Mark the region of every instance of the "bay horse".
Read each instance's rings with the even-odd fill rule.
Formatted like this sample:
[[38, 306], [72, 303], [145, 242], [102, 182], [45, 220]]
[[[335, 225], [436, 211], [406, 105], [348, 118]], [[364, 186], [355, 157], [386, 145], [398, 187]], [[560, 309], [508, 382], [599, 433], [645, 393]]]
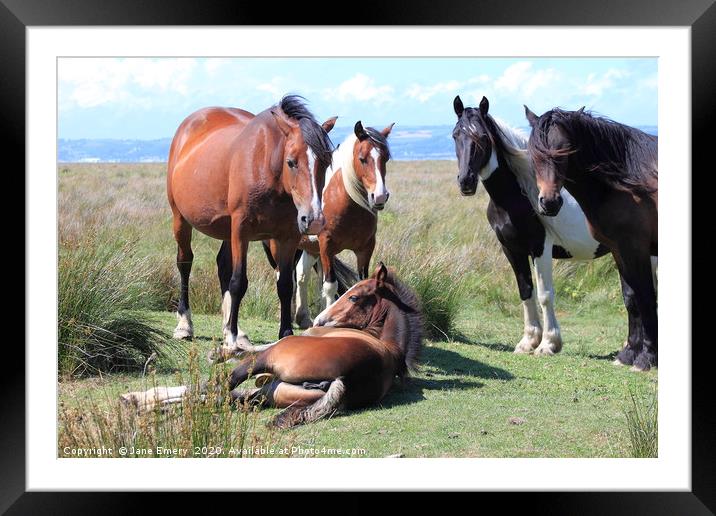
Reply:
[[[475, 195], [480, 180], [489, 196], [487, 218], [514, 272], [523, 308], [524, 326], [523, 336], [514, 349], [515, 353], [533, 353], [539, 355], [551, 355], [560, 351], [563, 345], [560, 327], [555, 314], [552, 272], [552, 259], [592, 260], [609, 252], [589, 234], [585, 216], [575, 199], [564, 191], [565, 207], [557, 217], [545, 217], [536, 210], [537, 189], [528, 154], [526, 136], [489, 115], [489, 100], [483, 96], [478, 108], [465, 107], [458, 95], [452, 103], [458, 119], [452, 133], [458, 161], [458, 185], [463, 196]], [[530, 261], [534, 268], [538, 286], [535, 292]], [[536, 302], [538, 299], [543, 315], [543, 323], [539, 318]]]
[[657, 365], [658, 343], [658, 327], [655, 270], [658, 253], [658, 138], [631, 127], [593, 114], [585, 110], [569, 111], [556, 108], [538, 116], [525, 106], [525, 113], [532, 129], [529, 141], [529, 151], [539, 191], [539, 208], [544, 215], [554, 216], [560, 213], [564, 200], [562, 186], [578, 201], [587, 218], [589, 229], [594, 238], [611, 251], [619, 270], [625, 304], [629, 317], [629, 336], [625, 347], [618, 354], [614, 363], [632, 365], [632, 370], [645, 371]]
[[281, 307], [280, 337], [291, 334], [292, 260], [301, 235], [313, 231], [322, 224], [321, 198], [326, 168], [331, 164], [332, 145], [327, 134], [335, 123], [335, 117], [319, 125], [298, 95], [283, 96], [280, 102], [257, 115], [235, 108], [206, 108], [193, 113], [181, 123], [172, 141], [168, 160], [167, 193], [173, 216], [174, 236], [178, 246], [177, 261], [181, 282], [178, 316], [179, 321], [174, 338], [192, 338], [193, 330], [189, 300], [189, 279], [193, 258], [191, 238], [193, 228], [223, 242], [216, 260], [223, 299], [222, 310], [224, 317], [224, 348], [234, 351], [251, 343], [238, 324], [239, 306], [247, 288], [246, 260], [249, 241], [273, 238], [278, 244], [278, 262], [277, 289]]
[[[327, 170], [323, 198], [323, 211], [325, 222], [317, 236], [304, 236], [298, 246], [303, 251], [296, 265], [295, 321], [300, 328], [308, 328], [311, 324], [307, 296], [308, 275], [320, 259], [320, 265], [317, 269], [323, 281], [321, 294], [324, 308], [334, 302], [339, 288], [339, 280], [350, 277], [348, 268], [335, 257], [344, 249], [355, 252], [359, 279], [364, 279], [368, 276], [370, 264], [376, 242], [378, 212], [383, 210], [390, 196], [386, 183], [386, 165], [391, 157], [387, 139], [395, 123], [379, 131], [371, 127], [364, 127], [359, 120], [354, 126], [354, 131], [346, 137], [333, 153], [332, 164]], [[271, 254], [276, 256], [270, 244]], [[338, 267], [341, 273], [337, 275]]]
[[[416, 366], [422, 346], [423, 317], [417, 296], [380, 262], [371, 277], [357, 283], [316, 318], [315, 325], [300, 336], [288, 336], [272, 344], [251, 347], [240, 360], [230, 377], [229, 384], [232, 400], [238, 403], [253, 403], [287, 409], [274, 417], [273, 425], [284, 428], [311, 422], [331, 415], [340, 408], [353, 409], [376, 404], [386, 395], [396, 378], [405, 378]], [[159, 405], [179, 403], [189, 390], [189, 386], [153, 388], [145, 392], [128, 393], [121, 396], [122, 401], [145, 411]], [[253, 375], [261, 379], [255, 388], [238, 388]]]

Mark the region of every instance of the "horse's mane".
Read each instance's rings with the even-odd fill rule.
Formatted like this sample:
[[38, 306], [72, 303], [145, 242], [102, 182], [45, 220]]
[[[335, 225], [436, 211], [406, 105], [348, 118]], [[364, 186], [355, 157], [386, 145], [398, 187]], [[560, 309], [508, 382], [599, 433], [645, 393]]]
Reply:
[[523, 193], [528, 199], [534, 208], [537, 209], [539, 193], [532, 168], [527, 149], [528, 143], [528, 137], [521, 131], [510, 126], [505, 122], [488, 114], [485, 121], [488, 128], [488, 132], [495, 148], [500, 151], [509, 168], [515, 177]]
[[314, 154], [317, 160], [325, 166], [332, 164], [332, 157], [333, 145], [328, 135], [321, 125], [316, 120], [314, 116], [308, 109], [305, 104], [305, 99], [298, 95], [286, 95], [279, 101], [278, 105], [285, 114], [298, 122], [304, 140]]
[[[594, 177], [616, 189], [641, 194], [652, 193], [655, 189], [652, 183], [658, 177], [656, 143], [658, 139], [639, 130], [584, 110], [570, 111], [555, 108], [539, 118], [528, 143], [529, 151], [535, 159], [544, 161], [572, 155], [579, 169], [594, 173]], [[579, 142], [579, 146], [563, 149], [551, 149], [547, 140], [548, 132], [554, 125], [563, 130], [572, 142]]]
[[404, 362], [405, 368], [398, 375], [403, 376], [409, 371], [416, 371], [421, 353], [424, 323], [421, 304], [418, 297], [414, 291], [396, 277], [394, 271], [389, 269], [386, 281], [393, 289], [398, 301], [391, 299], [392, 303], [400, 313], [401, 318], [396, 340], [400, 344], [404, 354]]

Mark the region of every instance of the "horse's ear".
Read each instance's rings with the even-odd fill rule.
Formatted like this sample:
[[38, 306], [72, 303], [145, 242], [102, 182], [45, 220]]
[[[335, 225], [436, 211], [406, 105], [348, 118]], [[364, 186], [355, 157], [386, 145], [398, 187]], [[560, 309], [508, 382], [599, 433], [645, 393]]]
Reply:
[[524, 105], [526, 117], [531, 127], [534, 128], [537, 123], [539, 117], [534, 113], [525, 105]]
[[387, 137], [390, 133], [395, 123], [391, 123], [390, 125], [384, 128], [381, 132], [381, 134], [385, 137]]
[[378, 287], [382, 287], [387, 279], [388, 273], [387, 266], [381, 261], [377, 267], [373, 275], [376, 280]]
[[289, 136], [293, 128], [293, 126], [280, 114], [273, 110], [271, 110], [271, 114], [272, 114], [279, 128], [285, 136]]
[[459, 95], [454, 98], [453, 104], [454, 110], [459, 119], [462, 115], [464, 111], [464, 106], [462, 100], [461, 100]]
[[354, 127], [354, 132], [359, 141], [362, 141], [369, 137], [363, 126], [361, 122], [362, 121], [357, 121]]
[[580, 115], [584, 113], [586, 106], [582, 106], [576, 113]]
[[322, 125], [323, 128], [326, 133], [329, 133], [333, 128], [336, 122], [338, 117], [334, 116], [325, 121]]
[[483, 117], [484, 117], [488, 114], [489, 106], [489, 102], [488, 100], [484, 95], [479, 105], [480, 112]]

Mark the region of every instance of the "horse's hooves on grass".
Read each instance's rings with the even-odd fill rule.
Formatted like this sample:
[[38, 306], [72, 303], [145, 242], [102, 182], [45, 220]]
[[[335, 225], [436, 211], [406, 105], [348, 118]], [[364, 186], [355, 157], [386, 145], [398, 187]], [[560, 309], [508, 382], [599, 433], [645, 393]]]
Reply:
[[529, 346], [519, 345], [519, 344], [515, 347], [514, 352], [516, 354], [532, 354], [535, 352], [535, 348], [532, 347], [528, 345]]
[[650, 367], [642, 367], [635, 365], [633, 365], [630, 369], [630, 371], [635, 372], [646, 372], [650, 370]]
[[185, 340], [189, 340], [193, 338], [193, 333], [191, 330], [183, 328], [177, 328], [173, 333], [173, 337], [174, 339]]
[[551, 347], [546, 346], [544, 347], [541, 346], [534, 350], [534, 355], [539, 356], [551, 356], [555, 354], [555, 351], [552, 350]]

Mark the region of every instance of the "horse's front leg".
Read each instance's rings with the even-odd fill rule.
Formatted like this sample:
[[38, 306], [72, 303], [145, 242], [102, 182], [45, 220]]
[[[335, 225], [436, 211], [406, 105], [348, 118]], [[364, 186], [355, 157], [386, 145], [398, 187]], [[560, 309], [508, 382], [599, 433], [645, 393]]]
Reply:
[[533, 286], [532, 275], [529, 263], [529, 257], [526, 253], [514, 251], [503, 244], [503, 251], [513, 269], [517, 283], [520, 297], [522, 302], [524, 321], [523, 337], [516, 346], [514, 352], [517, 353], [532, 353], [535, 348], [539, 345], [542, 335], [542, 330], [538, 315], [537, 307], [535, 299], [535, 290]]
[[538, 298], [543, 314], [543, 328], [542, 339], [539, 346], [535, 350], [535, 354], [550, 355], [560, 352], [563, 346], [561, 332], [555, 313], [554, 304], [554, 290], [552, 272], [552, 248], [553, 242], [549, 239], [545, 239], [542, 255], [533, 259], [536, 273]]
[[316, 262], [318, 258], [310, 254], [306, 251], [303, 251], [296, 267], [296, 288], [295, 303], [296, 307], [295, 318], [296, 323], [302, 330], [310, 327], [312, 323], [308, 303], [308, 277], [312, 268]]
[[355, 252], [356, 256], [357, 266], [360, 280], [366, 279], [369, 275], [370, 262], [375, 248], [375, 238], [372, 238], [366, 245], [364, 248]]
[[278, 249], [277, 264], [278, 269], [277, 274], [276, 286], [281, 308], [280, 320], [279, 339], [293, 334], [292, 325], [291, 303], [293, 294], [293, 280], [294, 258], [296, 251], [298, 241], [293, 240], [281, 242]]
[[319, 237], [320, 249], [320, 258], [323, 271], [323, 286], [322, 291], [323, 307], [327, 308], [335, 302], [338, 286], [337, 279], [333, 265], [333, 261], [336, 251], [329, 238], [323, 237]]
[[656, 294], [650, 257], [644, 254], [635, 244], [633, 247], [623, 250], [615, 254], [620, 273], [627, 287], [633, 291], [632, 297], [641, 322], [640, 332], [641, 344], [629, 342], [626, 347], [619, 352], [617, 359], [620, 363], [633, 364], [633, 370], [646, 371], [657, 364], [658, 342], [658, 323]]

